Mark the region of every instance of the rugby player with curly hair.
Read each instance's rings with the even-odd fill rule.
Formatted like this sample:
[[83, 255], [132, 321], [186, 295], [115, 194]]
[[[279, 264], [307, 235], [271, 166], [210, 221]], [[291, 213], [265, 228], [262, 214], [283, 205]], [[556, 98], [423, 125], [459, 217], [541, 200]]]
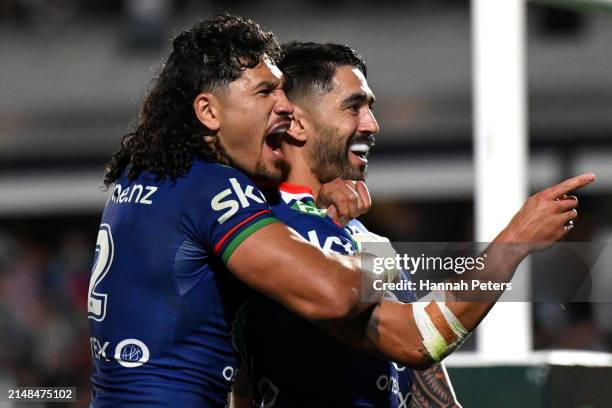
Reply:
[[[143, 105], [137, 128], [122, 139], [121, 146], [108, 165], [104, 183], [112, 190], [102, 216], [88, 296], [88, 314], [94, 365], [92, 375], [92, 406], [224, 406], [239, 359], [232, 345], [231, 326], [237, 311], [251, 292], [249, 286], [270, 297], [306, 319], [326, 322], [347, 319], [370, 307], [372, 303], [362, 302], [362, 280], [368, 276], [360, 271], [358, 259], [324, 254], [274, 217], [255, 183], [276, 185], [286, 174], [279, 140], [290, 125], [293, 109], [282, 89], [282, 75], [274, 63], [281, 51], [273, 35], [248, 19], [224, 15], [208, 19], [181, 33], [173, 42], [173, 50]], [[369, 206], [346, 185], [343, 191], [336, 189], [329, 195], [333, 198], [348, 194], [337, 207], [338, 214], [356, 214]], [[298, 260], [301, 268], [292, 268]]]

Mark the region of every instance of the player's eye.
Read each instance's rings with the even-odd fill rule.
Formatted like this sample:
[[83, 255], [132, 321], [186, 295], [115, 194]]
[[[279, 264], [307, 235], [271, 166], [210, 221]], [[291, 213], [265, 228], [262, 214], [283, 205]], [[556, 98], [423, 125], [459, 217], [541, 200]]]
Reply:
[[348, 105], [348, 109], [355, 113], [358, 113], [361, 107], [361, 105], [359, 104]]
[[274, 91], [274, 89], [266, 88], [257, 92], [257, 94], [269, 95], [270, 94]]

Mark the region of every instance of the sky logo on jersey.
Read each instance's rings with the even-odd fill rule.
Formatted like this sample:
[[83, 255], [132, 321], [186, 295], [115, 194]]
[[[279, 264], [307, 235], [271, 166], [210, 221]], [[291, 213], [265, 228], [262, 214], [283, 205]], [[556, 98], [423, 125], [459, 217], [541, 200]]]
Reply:
[[258, 196], [254, 194], [254, 187], [248, 184], [244, 190], [235, 177], [228, 180], [230, 181], [231, 187], [226, 189], [214, 196], [211, 202], [212, 209], [216, 211], [225, 211], [218, 219], [219, 224], [222, 224], [234, 215], [235, 215], [240, 208], [246, 208], [250, 206], [250, 200], [260, 204], [265, 202], [263, 195]]

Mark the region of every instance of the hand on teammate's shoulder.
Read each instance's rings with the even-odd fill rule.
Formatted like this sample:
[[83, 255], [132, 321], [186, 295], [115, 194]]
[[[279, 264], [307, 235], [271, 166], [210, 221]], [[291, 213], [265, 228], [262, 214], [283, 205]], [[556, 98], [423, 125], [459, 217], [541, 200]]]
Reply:
[[337, 178], [322, 185], [317, 195], [316, 203], [318, 207], [327, 209], [327, 215], [342, 225], [346, 225], [350, 220], [368, 212], [372, 204], [368, 188], [363, 181], [343, 180], [345, 179]]

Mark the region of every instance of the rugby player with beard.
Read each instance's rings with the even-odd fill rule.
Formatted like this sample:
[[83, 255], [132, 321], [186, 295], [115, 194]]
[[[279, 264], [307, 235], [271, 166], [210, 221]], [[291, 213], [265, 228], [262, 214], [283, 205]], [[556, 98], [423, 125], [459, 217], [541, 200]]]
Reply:
[[[374, 95], [365, 78], [366, 66], [360, 55], [347, 46], [337, 44], [291, 43], [283, 47], [284, 53], [279, 65], [285, 75], [285, 89], [294, 107], [294, 120], [283, 145], [284, 154], [290, 169], [286, 182], [279, 186], [279, 195], [267, 193], [274, 215], [306, 237], [324, 248], [346, 254], [359, 251], [356, 244], [350, 247], [351, 239], [360, 240], [382, 239], [369, 233], [359, 221], [351, 220], [345, 231], [312, 209], [321, 185], [339, 179], [365, 181], [367, 157], [379, 128], [372, 110]], [[425, 371], [416, 371], [378, 356], [354, 350], [338, 342], [316, 327], [266, 299], [258, 298], [247, 306], [245, 348], [250, 371], [247, 379], [245, 366], [234, 389], [235, 407], [267, 406], [286, 407], [358, 406], [384, 407], [435, 406], [457, 407], [454, 393], [442, 364], [435, 364]], [[397, 297], [406, 302], [415, 300], [413, 293], [396, 293]], [[311, 92], [314, 86], [319, 86], [320, 92]], [[324, 243], [336, 241], [327, 248]]]
[[[416, 407], [459, 406], [442, 365], [434, 365], [418, 373], [415, 381], [409, 368], [391, 362], [394, 353], [385, 353], [386, 341], [380, 341], [386, 336], [418, 348], [421, 340], [418, 330], [404, 309], [410, 309], [411, 293], [401, 293], [397, 296], [406, 303], [386, 300], [379, 303], [365, 324], [328, 331], [334, 338], [287, 310], [262, 297], [256, 297], [243, 311], [244, 325], [238, 342], [246, 357], [234, 390], [234, 407], [293, 407], [409, 407]], [[290, 168], [287, 180], [276, 192], [267, 192], [274, 214], [303, 236], [324, 249], [349, 254], [359, 251], [355, 237], [375, 238], [358, 222], [351, 222], [346, 231], [333, 223], [314, 205], [322, 185], [339, 177], [356, 180], [365, 180], [367, 157], [379, 129], [372, 111], [374, 96], [366, 81], [366, 67], [361, 58], [350, 48], [333, 44], [296, 43], [287, 45], [279, 66], [286, 77], [285, 90], [294, 105], [294, 120], [282, 147]], [[552, 187], [532, 197], [498, 238], [497, 242], [549, 242], [560, 238], [569, 230], [576, 215], [574, 197], [564, 195], [570, 190], [593, 181], [593, 175], [584, 175]], [[504, 261], [496, 267], [505, 271], [513, 270], [525, 254], [499, 254], [495, 257]], [[466, 309], [473, 308], [483, 315], [471, 321], [472, 328], [492, 306], [492, 302], [471, 302]], [[457, 337], [447, 329], [448, 342], [458, 341]], [[364, 354], [363, 349], [374, 350], [383, 354]], [[456, 348], [456, 343], [443, 353], [442, 357]], [[408, 367], [427, 368], [418, 362]], [[549, 207], [542, 211], [548, 205], [555, 205], [554, 214]]]

